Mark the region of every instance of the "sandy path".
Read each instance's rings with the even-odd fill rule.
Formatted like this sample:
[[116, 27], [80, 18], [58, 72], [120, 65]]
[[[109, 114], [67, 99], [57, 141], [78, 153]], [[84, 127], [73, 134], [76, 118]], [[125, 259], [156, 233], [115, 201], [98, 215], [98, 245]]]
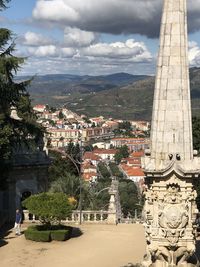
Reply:
[[0, 247], [0, 266], [5, 267], [54, 267], [120, 267], [130, 262], [135, 263], [140, 262], [143, 256], [145, 248], [144, 233], [144, 228], [140, 225], [122, 224], [117, 226], [101, 225], [86, 225], [81, 227], [83, 234], [77, 238], [73, 238], [65, 242], [38, 243], [25, 240], [24, 236], [15, 237], [13, 233], [9, 234], [4, 240], [9, 244]]

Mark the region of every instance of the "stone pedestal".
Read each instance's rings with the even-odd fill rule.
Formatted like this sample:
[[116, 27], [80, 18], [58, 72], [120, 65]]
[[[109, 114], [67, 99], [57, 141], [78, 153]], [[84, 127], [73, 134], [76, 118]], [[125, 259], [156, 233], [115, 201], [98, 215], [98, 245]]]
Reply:
[[151, 133], [150, 142], [151, 140], [150, 150], [146, 154], [143, 160], [143, 168], [146, 176], [145, 181], [146, 186], [144, 211], [146, 219], [147, 258], [143, 266], [169, 267], [180, 266], [184, 267], [189, 265], [188, 261], [195, 251], [195, 222], [197, 210], [196, 201], [195, 181], [199, 178], [200, 168], [200, 163], [199, 158], [194, 157], [193, 147], [192, 132], [190, 90], [188, 63], [187, 17], [186, 0], [164, 0], [164, 4], [160, 35], [160, 49], [158, 58], [153, 110]]
[[156, 263], [151, 264], [151, 266], [149, 267], [196, 267], [198, 266], [190, 263], [188, 263], [187, 262], [177, 265], [170, 265], [165, 262], [161, 261], [157, 261]]
[[108, 212], [107, 223], [110, 224], [116, 224], [117, 220], [117, 215], [116, 202], [115, 198], [116, 192], [116, 190], [112, 188], [109, 191], [110, 195], [110, 199]]

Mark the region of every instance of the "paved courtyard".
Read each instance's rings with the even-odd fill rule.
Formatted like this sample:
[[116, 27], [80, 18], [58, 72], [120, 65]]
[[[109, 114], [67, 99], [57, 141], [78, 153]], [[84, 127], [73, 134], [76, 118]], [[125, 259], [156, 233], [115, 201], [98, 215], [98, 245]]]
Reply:
[[0, 241], [0, 266], [5, 267], [55, 267], [120, 267], [129, 263], [129, 262], [133, 263], [140, 262], [144, 254], [145, 248], [145, 242], [143, 225], [121, 224], [116, 226], [106, 225], [89, 225], [81, 226], [81, 230], [83, 234], [78, 237], [75, 237], [65, 242], [38, 243], [25, 240], [24, 236], [17, 237], [11, 232], [4, 240], [5, 242]]

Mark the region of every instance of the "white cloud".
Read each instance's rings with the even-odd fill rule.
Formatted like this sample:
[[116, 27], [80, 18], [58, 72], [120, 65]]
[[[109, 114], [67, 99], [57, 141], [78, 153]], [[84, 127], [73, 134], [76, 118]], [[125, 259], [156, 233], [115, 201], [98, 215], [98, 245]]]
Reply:
[[32, 32], [29, 31], [28, 33], [27, 31], [21, 41], [24, 45], [30, 46], [34, 46], [47, 45], [53, 42], [50, 38], [45, 37], [41, 34], [36, 33]]
[[76, 56], [77, 50], [76, 49], [67, 47], [62, 48], [60, 49], [61, 55], [61, 56], [65, 57], [69, 57], [69, 58], [74, 56], [75, 54]]
[[109, 43], [111, 44], [105, 43], [98, 43], [82, 49], [80, 53], [83, 56], [107, 58], [108, 59], [117, 61], [121, 61], [125, 60], [126, 61], [139, 62], [143, 62], [152, 60], [152, 57], [150, 53], [142, 42], [134, 42], [136, 41], [132, 39], [128, 39], [125, 43], [121, 42]]
[[[75, 27], [85, 31], [107, 33], [137, 33], [146, 35], [150, 37], [158, 36], [160, 25], [161, 10], [162, 8], [163, 0], [38, 0], [33, 12], [33, 17], [37, 20], [62, 24], [64, 26]], [[189, 22], [190, 30], [193, 31], [199, 30], [200, 26], [200, 22], [199, 18], [200, 12], [200, 0], [188, 0], [189, 18]]]
[[83, 31], [77, 28], [66, 27], [64, 31], [64, 41], [65, 45], [69, 46], [73, 46], [78, 47], [87, 46], [94, 42], [96, 39], [97, 38], [95, 34], [92, 32]]
[[40, 46], [36, 48], [34, 48], [32, 47], [27, 49], [30, 54], [30, 55], [34, 56], [33, 55], [37, 57], [54, 57], [58, 56], [58, 51], [56, 46], [52, 45], [48, 45], [44, 46]]
[[191, 66], [198, 66], [196, 67], [200, 66], [200, 48], [196, 42], [192, 41], [190, 42], [189, 43], [189, 61]]
[[105, 59], [104, 60], [100, 58], [93, 60], [92, 61], [86, 58], [77, 58], [75, 57], [71, 58], [61, 57], [51, 58], [53, 57], [47, 58], [43, 57], [43, 58], [34, 57], [30, 57], [24, 67], [21, 71], [21, 75], [32, 75], [38, 73], [41, 75], [48, 74], [60, 74], [64, 73], [86, 75], [102, 75], [120, 72], [126, 72], [136, 74], [154, 74], [154, 63], [152, 67], [152, 62], [148, 62], [141, 64], [136, 63], [132, 62], [117, 62]]
[[33, 73], [41, 72], [41, 74], [50, 73], [67, 73], [94, 74], [92, 75], [102, 74], [125, 71], [130, 73], [132, 68], [135, 74], [138, 67], [138, 75], [141, 69], [145, 74], [145, 68], [149, 68], [152, 74], [152, 67], [153, 57], [146, 47], [144, 43], [134, 41], [132, 38], [124, 42], [102, 43], [91, 44], [87, 47], [65, 47], [64, 44], [50, 45], [34, 47], [21, 47], [21, 53], [29, 57], [26, 67], [26, 72], [30, 72], [31, 68]]
[[79, 19], [79, 15], [77, 11], [72, 7], [70, 5], [66, 5], [66, 1], [64, 0], [48, 1], [42, 0], [38, 0], [36, 4], [36, 8], [33, 11], [33, 16], [36, 18], [41, 19], [39, 18], [55, 21], [76, 21]]

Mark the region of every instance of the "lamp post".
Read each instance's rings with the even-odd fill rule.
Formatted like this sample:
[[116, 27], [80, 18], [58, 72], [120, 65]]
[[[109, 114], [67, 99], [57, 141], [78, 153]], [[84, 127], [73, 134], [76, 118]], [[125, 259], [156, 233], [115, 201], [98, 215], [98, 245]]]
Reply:
[[80, 169], [79, 173], [80, 189], [79, 205], [79, 223], [81, 226], [82, 222], [82, 167], [83, 153], [82, 140], [81, 135], [79, 135], [80, 147]]

